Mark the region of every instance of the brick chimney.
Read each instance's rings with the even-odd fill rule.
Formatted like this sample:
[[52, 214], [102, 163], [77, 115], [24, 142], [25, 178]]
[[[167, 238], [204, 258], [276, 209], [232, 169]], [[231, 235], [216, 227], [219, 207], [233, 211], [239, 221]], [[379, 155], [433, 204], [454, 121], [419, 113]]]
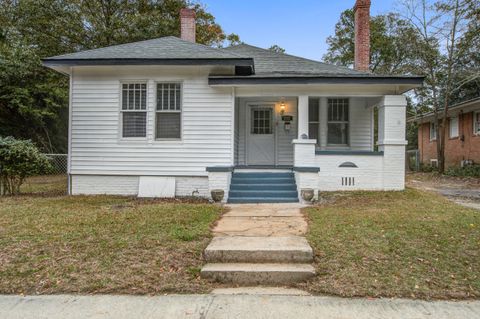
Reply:
[[371, 0], [357, 0], [354, 7], [355, 21], [355, 51], [354, 53], [355, 57], [354, 66], [355, 70], [366, 72], [369, 72], [370, 56], [370, 12]]
[[192, 9], [186, 8], [182, 8], [180, 11], [181, 36], [181, 39], [195, 43], [196, 41], [196, 32], [195, 11]]

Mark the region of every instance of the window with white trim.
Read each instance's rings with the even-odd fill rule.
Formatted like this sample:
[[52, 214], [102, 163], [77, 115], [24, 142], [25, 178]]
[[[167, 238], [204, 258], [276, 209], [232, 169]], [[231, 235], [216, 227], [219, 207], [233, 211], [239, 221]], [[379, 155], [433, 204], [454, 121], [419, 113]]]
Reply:
[[157, 92], [156, 115], [156, 139], [181, 139], [181, 111], [182, 107], [181, 84], [179, 83], [157, 83]]
[[308, 138], [311, 139], [316, 139], [317, 141], [317, 145], [320, 145], [319, 136], [320, 118], [319, 113], [320, 115], [320, 110], [319, 99], [317, 98], [309, 98], [308, 111], [309, 119], [308, 117], [309, 127]]
[[449, 137], [451, 138], [455, 138], [459, 136], [459, 121], [458, 117], [451, 117], [449, 120]]
[[122, 131], [122, 138], [135, 138], [146, 137], [147, 110], [146, 109], [146, 83], [122, 83], [121, 111]]
[[480, 135], [480, 111], [477, 111], [472, 114], [474, 115], [473, 118], [474, 121], [473, 126], [474, 130], [474, 134], [479, 135]]
[[437, 132], [436, 128], [437, 126], [435, 122], [430, 122], [430, 140], [436, 140], [437, 136]]
[[327, 144], [334, 146], [349, 146], [349, 98], [329, 98], [327, 106], [328, 106], [327, 125]]

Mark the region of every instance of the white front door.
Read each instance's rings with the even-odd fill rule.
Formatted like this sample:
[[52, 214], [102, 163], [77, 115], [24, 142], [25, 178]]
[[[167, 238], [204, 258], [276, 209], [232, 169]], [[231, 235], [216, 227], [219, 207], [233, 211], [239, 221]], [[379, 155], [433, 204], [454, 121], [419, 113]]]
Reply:
[[247, 119], [247, 165], [275, 165], [275, 155], [274, 112], [274, 107], [271, 105], [251, 105], [249, 107]]

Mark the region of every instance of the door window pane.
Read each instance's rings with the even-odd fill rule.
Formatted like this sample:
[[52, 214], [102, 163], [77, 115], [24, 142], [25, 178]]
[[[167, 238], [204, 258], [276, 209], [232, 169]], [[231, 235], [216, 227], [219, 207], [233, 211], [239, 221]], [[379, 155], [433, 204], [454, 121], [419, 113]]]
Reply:
[[253, 109], [252, 112], [252, 122], [251, 133], [254, 134], [272, 134], [272, 109], [268, 108], [269, 109]]

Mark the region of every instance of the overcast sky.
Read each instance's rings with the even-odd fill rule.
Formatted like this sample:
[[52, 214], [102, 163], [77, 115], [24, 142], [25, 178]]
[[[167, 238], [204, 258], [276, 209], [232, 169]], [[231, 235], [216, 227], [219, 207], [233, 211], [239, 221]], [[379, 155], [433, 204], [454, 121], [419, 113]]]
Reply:
[[[238, 34], [243, 42], [268, 49], [273, 43], [285, 48], [287, 53], [320, 61], [327, 49], [326, 38], [334, 33], [334, 27], [339, 18], [342, 11], [354, 5], [355, 0], [200, 0], [215, 17], [217, 22], [221, 25], [227, 34], [232, 33]], [[386, 13], [395, 10], [395, 0], [372, 0], [372, 7], [371, 11], [373, 15]]]

